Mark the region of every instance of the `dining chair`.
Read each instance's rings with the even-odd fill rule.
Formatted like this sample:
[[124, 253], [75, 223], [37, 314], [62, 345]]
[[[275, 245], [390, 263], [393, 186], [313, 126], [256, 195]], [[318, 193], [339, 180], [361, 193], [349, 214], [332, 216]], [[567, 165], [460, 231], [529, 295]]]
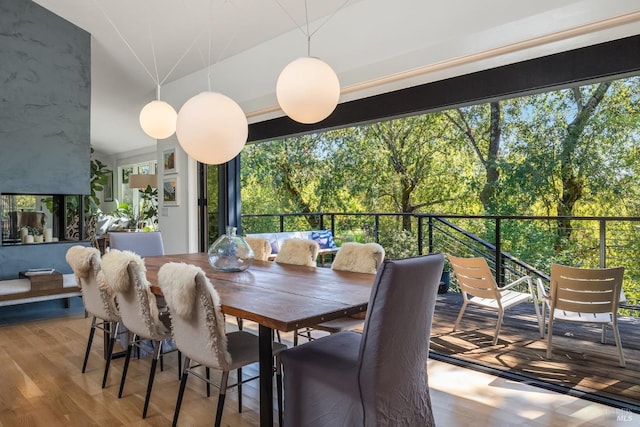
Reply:
[[300, 265], [314, 267], [318, 266], [316, 262], [319, 251], [319, 246], [316, 241], [305, 239], [285, 239], [282, 244], [279, 251], [276, 256], [275, 261], [277, 263]]
[[378, 426], [434, 426], [427, 376], [427, 367], [431, 326], [444, 259], [442, 253], [396, 260], [386, 259], [379, 268], [372, 289], [362, 334], [346, 331], [332, 334], [281, 352], [284, 381], [284, 426], [348, 426], [355, 425]]
[[268, 261], [270, 256], [272, 252], [272, 248], [270, 242], [266, 238], [258, 237], [244, 236], [245, 239], [253, 251], [256, 260]]
[[102, 266], [106, 281], [117, 293], [116, 298], [121, 316], [122, 322], [129, 332], [130, 337], [127, 348], [118, 397], [122, 397], [132, 351], [134, 347], [145, 348], [151, 345], [152, 360], [143, 410], [142, 417], [146, 417], [154, 380], [157, 363], [160, 355], [175, 350], [173, 349], [163, 352], [163, 341], [171, 337], [169, 312], [158, 309], [155, 296], [151, 291], [149, 283], [146, 277], [146, 270], [144, 262], [140, 256], [130, 251], [122, 251], [112, 248], [103, 258]]
[[[509, 284], [502, 287], [498, 286], [485, 258], [481, 257], [464, 258], [447, 255], [448, 260], [453, 268], [454, 274], [463, 296], [463, 302], [452, 331], [457, 331], [468, 304], [473, 304], [490, 309], [497, 310], [498, 314], [497, 323], [492, 344], [496, 346], [502, 324], [505, 311], [528, 300], [533, 300], [539, 329], [540, 337], [544, 338], [544, 325], [530, 276], [524, 276]], [[525, 282], [529, 287], [529, 292], [520, 292], [511, 289]]]
[[[378, 268], [383, 262], [385, 255], [385, 251], [383, 247], [376, 243], [368, 243], [346, 242], [339, 249], [331, 266], [332, 269], [338, 271], [346, 271], [371, 274], [376, 274]], [[298, 344], [298, 340], [299, 336], [304, 336], [309, 342], [313, 339], [311, 334], [314, 330], [320, 330], [331, 333], [336, 333], [345, 330], [352, 330], [360, 328], [364, 325], [365, 312], [328, 321], [327, 321], [301, 331], [294, 331], [294, 346]]]
[[617, 321], [617, 312], [621, 293], [624, 271], [624, 267], [589, 269], [556, 264], [551, 265], [550, 291], [549, 296], [539, 280], [538, 289], [542, 302], [542, 316], [548, 305], [549, 311], [546, 358], [552, 358], [552, 344], [553, 326], [555, 321], [562, 321], [598, 324], [602, 326], [601, 343], [606, 344], [606, 326], [612, 326], [620, 367], [626, 367]]
[[164, 247], [161, 232], [157, 231], [151, 232], [108, 232], [109, 242], [110, 249], [124, 250], [131, 251], [139, 255], [140, 257], [164, 255]]
[[[220, 426], [227, 388], [238, 386], [238, 412], [242, 412], [242, 384], [256, 378], [242, 379], [242, 367], [259, 361], [258, 336], [242, 330], [226, 332], [225, 319], [221, 309], [220, 296], [201, 268], [189, 264], [172, 262], [163, 265], [158, 272], [158, 283], [164, 295], [171, 314], [173, 338], [177, 347], [185, 357], [180, 386], [172, 425], [176, 426], [186, 385], [189, 375], [195, 376], [211, 384], [208, 375], [204, 377], [195, 369], [201, 366], [222, 371], [215, 422], [215, 426]], [[277, 373], [276, 378], [278, 386], [278, 401], [281, 406], [281, 375], [279, 359], [276, 363]], [[228, 377], [231, 370], [237, 370], [237, 383], [228, 385]], [[287, 346], [273, 342], [273, 350], [276, 357]]]
[[105, 282], [101, 267], [100, 251], [91, 247], [73, 246], [67, 250], [65, 258], [72, 269], [81, 290], [85, 311], [93, 317], [81, 373], [85, 373], [96, 328], [109, 336], [108, 345], [105, 353], [106, 358], [102, 384], [102, 388], [105, 388], [120, 319], [120, 314], [115, 302], [115, 293], [109, 285]]

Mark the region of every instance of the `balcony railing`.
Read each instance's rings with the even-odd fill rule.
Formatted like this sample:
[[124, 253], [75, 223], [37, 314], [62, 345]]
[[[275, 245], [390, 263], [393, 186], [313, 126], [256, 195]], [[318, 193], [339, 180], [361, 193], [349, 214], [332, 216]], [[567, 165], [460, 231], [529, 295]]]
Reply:
[[624, 290], [631, 301], [640, 297], [640, 217], [574, 217], [518, 216], [451, 215], [394, 213], [324, 213], [243, 214], [242, 218], [243, 233], [256, 233], [330, 228], [338, 242], [353, 241], [374, 241], [383, 245], [389, 257], [398, 258], [434, 252], [452, 253], [461, 256], [484, 256], [489, 262], [500, 285], [525, 275], [548, 282], [548, 269], [553, 262], [585, 267], [625, 266]]

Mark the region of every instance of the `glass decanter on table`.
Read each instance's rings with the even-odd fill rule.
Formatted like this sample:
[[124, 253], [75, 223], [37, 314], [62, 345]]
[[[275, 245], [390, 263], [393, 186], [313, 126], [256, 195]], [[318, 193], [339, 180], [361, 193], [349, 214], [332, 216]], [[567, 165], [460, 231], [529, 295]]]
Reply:
[[252, 265], [255, 256], [251, 248], [243, 237], [236, 234], [236, 227], [226, 226], [226, 233], [218, 238], [208, 249], [208, 257], [210, 265], [217, 271], [232, 272], [244, 271]]

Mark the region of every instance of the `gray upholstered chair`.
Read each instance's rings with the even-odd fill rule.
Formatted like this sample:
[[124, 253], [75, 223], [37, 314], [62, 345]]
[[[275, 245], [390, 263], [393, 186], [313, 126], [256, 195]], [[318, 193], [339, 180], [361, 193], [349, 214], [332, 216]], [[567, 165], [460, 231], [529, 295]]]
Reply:
[[284, 378], [284, 425], [291, 426], [321, 425], [332, 426], [434, 426], [427, 376], [427, 363], [431, 325], [444, 258], [440, 253], [426, 256], [399, 260], [385, 260], [378, 271], [372, 290], [362, 335], [351, 331], [340, 332], [285, 350], [281, 354]]
[[[385, 256], [385, 252], [383, 247], [376, 243], [367, 243], [347, 242], [342, 245], [336, 254], [333, 262], [331, 268], [338, 271], [348, 271], [361, 273], [376, 274], [378, 268], [382, 263]], [[363, 327], [365, 313], [360, 313], [357, 315], [345, 317], [320, 323], [312, 328], [294, 332], [294, 346], [297, 345], [299, 336], [304, 336], [309, 342], [312, 338], [311, 333], [313, 329], [320, 330], [331, 333], [335, 333], [346, 330], [353, 330]]]
[[132, 251], [142, 257], [164, 255], [164, 247], [161, 232], [156, 231], [154, 232], [109, 232], [109, 247], [112, 249]]
[[[161, 267], [158, 273], [158, 283], [164, 295], [171, 314], [173, 338], [176, 346], [186, 357], [182, 372], [181, 382], [174, 414], [173, 425], [177, 425], [181, 404], [189, 373], [210, 383], [211, 382], [193, 369], [200, 366], [221, 370], [222, 374], [215, 422], [215, 426], [220, 426], [226, 393], [228, 382], [229, 371], [237, 370], [238, 379], [235, 385], [238, 389], [239, 412], [242, 412], [242, 383], [254, 379], [242, 380], [242, 367], [259, 361], [258, 336], [242, 330], [230, 332], [226, 332], [224, 315], [221, 310], [220, 296], [200, 267], [182, 263], [167, 263]], [[281, 396], [281, 377], [278, 361], [277, 366], [278, 397]], [[277, 354], [287, 346], [277, 343], [273, 343], [274, 354]]]
[[313, 267], [317, 266], [316, 261], [320, 247], [316, 241], [305, 239], [285, 239], [282, 244], [279, 251], [276, 256], [275, 262], [287, 264], [301, 265]]
[[130, 338], [127, 348], [126, 355], [118, 397], [122, 396], [131, 355], [133, 347], [144, 348], [145, 340], [150, 340], [153, 355], [142, 417], [146, 417], [157, 364], [163, 348], [162, 341], [171, 337], [169, 311], [160, 311], [156, 303], [155, 295], [151, 292], [149, 284], [146, 278], [146, 269], [142, 258], [133, 252], [113, 249], [103, 256], [102, 266], [106, 281], [117, 293], [116, 298], [123, 323], [130, 333]]
[[102, 388], [106, 385], [114, 345], [121, 316], [115, 303], [115, 293], [105, 281], [101, 269], [101, 262], [100, 253], [96, 248], [80, 246], [73, 246], [66, 252], [66, 260], [72, 269], [82, 293], [84, 306], [87, 313], [92, 316], [92, 320], [90, 332], [82, 368], [82, 374], [86, 369], [88, 360], [96, 328], [100, 329], [110, 337], [106, 354], [106, 360], [103, 377]]

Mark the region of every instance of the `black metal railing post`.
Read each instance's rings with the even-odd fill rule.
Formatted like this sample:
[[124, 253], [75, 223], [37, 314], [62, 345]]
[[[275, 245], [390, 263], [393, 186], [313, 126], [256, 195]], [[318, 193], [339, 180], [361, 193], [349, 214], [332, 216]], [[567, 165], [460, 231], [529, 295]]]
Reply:
[[418, 243], [418, 253], [419, 255], [423, 255], [423, 244], [422, 240], [423, 232], [423, 219], [422, 217], [418, 217], [418, 237], [417, 235]]
[[374, 217], [375, 223], [374, 228], [375, 242], [378, 243], [379, 243], [379, 239], [380, 221], [380, 215], [376, 214]]
[[606, 220], [600, 218], [599, 223], [599, 264], [600, 268], [606, 268], [607, 263], [606, 262]]
[[504, 276], [502, 255], [501, 246], [501, 219], [496, 217], [495, 222], [495, 261], [496, 277], [498, 286], [502, 287], [504, 283]]

